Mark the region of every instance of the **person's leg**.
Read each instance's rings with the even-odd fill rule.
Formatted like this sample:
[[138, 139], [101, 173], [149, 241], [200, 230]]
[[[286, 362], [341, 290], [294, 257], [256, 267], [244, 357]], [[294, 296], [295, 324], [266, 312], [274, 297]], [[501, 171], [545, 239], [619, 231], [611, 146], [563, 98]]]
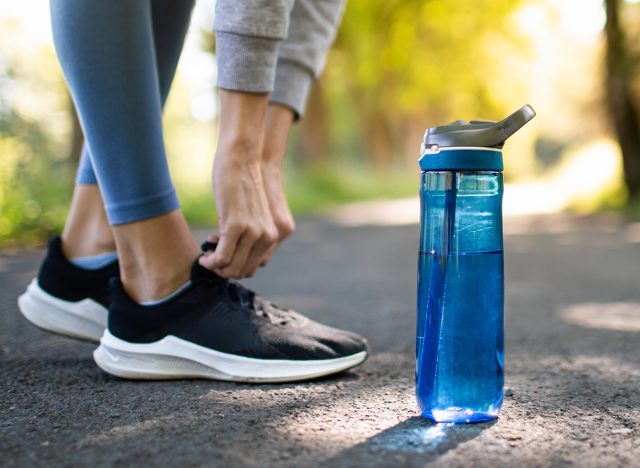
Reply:
[[52, 0], [51, 7], [54, 40], [60, 61], [79, 113], [109, 220], [112, 225], [119, 255], [122, 279], [128, 293], [137, 301], [153, 300], [168, 294], [188, 280], [191, 264], [199, 252], [179, 209], [177, 199], [168, 172], [162, 133], [160, 88], [156, 68], [152, 26], [152, 6], [149, 0], [117, 0], [109, 2], [98, 0]]
[[[104, 198], [107, 217], [112, 225], [120, 261], [122, 281], [112, 277], [109, 289], [108, 324], [93, 355], [97, 364], [106, 371], [123, 377], [149, 379], [203, 377], [227, 380], [280, 382], [312, 378], [345, 370], [363, 363], [367, 355], [366, 341], [357, 335], [320, 325], [290, 310], [280, 308], [258, 297], [255, 293], [204, 268], [195, 260], [198, 250], [177, 204], [167, 171], [161, 127], [159, 85], [154, 69], [150, 0], [54, 0], [52, 4], [53, 33], [60, 61], [80, 116], [98, 182]], [[18, 300], [25, 315], [41, 306], [52, 313], [65, 301], [51, 299], [35, 284]], [[167, 300], [154, 301], [181, 286], [180, 292]], [[65, 303], [72, 305], [76, 291], [71, 289]], [[41, 326], [56, 331], [52, 326], [43, 319]], [[95, 330], [84, 337], [95, 339]], [[69, 264], [67, 270], [78, 274]], [[228, 107], [229, 115], [237, 115]]]
[[[87, 145], [85, 144], [81, 155], [71, 207], [62, 236], [62, 248], [68, 258], [86, 257], [115, 250], [115, 240], [104, 209], [104, 202], [97, 184], [97, 180], [91, 161]], [[166, 102], [189, 26], [194, 0], [152, 0], [152, 23], [156, 62], [156, 69], [162, 105]]]
[[75, 187], [69, 213], [62, 236], [62, 248], [65, 255], [68, 259], [91, 256], [116, 250], [112, 229], [108, 222], [101, 194], [97, 184], [80, 184]]

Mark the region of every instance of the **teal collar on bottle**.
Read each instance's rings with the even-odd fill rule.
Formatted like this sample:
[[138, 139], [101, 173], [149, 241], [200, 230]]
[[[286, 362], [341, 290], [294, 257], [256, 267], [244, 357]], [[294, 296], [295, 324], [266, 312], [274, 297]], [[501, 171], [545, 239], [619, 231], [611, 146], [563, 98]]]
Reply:
[[503, 159], [501, 149], [494, 148], [474, 147], [441, 147], [434, 145], [429, 148], [424, 149], [419, 160], [419, 165], [422, 171], [453, 171], [457, 170], [462, 171], [503, 171]]

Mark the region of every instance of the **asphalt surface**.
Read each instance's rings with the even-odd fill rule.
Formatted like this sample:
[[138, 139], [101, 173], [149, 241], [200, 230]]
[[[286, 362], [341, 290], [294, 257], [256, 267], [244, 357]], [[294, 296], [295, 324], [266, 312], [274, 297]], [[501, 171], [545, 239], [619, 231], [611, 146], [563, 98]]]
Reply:
[[249, 284], [267, 297], [329, 324], [354, 330], [369, 338], [373, 353], [363, 366], [336, 377], [305, 383], [281, 385], [248, 385], [199, 380], [168, 382], [131, 382], [108, 376], [97, 368], [91, 356], [93, 345], [48, 334], [30, 325], [18, 312], [15, 300], [35, 273], [43, 251], [0, 254], [0, 464], [25, 466], [82, 465], [320, 466], [640, 466], [640, 224], [630, 224], [614, 217], [577, 218], [561, 215], [535, 218], [506, 219], [506, 399], [498, 421], [473, 425], [437, 425], [420, 419], [413, 395], [416, 256], [419, 229], [416, 225], [343, 227], [324, 220], [300, 220], [297, 234], [283, 246], [269, 267]]

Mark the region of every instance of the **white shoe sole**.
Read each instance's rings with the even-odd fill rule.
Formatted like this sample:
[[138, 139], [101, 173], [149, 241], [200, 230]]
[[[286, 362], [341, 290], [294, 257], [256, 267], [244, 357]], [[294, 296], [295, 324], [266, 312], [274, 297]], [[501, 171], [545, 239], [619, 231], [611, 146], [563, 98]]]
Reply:
[[153, 380], [202, 378], [228, 381], [272, 383], [296, 381], [310, 379], [344, 371], [363, 363], [368, 355], [365, 351], [349, 356], [332, 359], [300, 361], [302, 360], [256, 359], [219, 352], [170, 335], [158, 341], [146, 344], [135, 344], [118, 339], [105, 330], [100, 346], [94, 351], [94, 358], [99, 367], [109, 373], [122, 378]]
[[108, 309], [91, 299], [86, 299], [76, 302], [62, 300], [49, 294], [39, 287], [38, 283], [35, 278], [27, 288], [26, 292], [18, 298], [19, 309], [26, 319], [38, 327], [47, 331], [79, 339], [95, 342], [99, 342], [107, 324]]

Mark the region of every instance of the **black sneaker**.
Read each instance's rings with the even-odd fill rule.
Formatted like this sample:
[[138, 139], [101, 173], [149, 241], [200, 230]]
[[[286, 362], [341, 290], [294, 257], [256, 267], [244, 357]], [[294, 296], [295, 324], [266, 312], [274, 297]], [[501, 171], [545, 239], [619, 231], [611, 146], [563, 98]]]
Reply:
[[199, 265], [197, 260], [192, 269], [190, 286], [174, 298], [160, 305], [144, 306], [136, 303], [128, 297], [118, 279], [111, 279], [111, 302], [109, 310], [109, 324], [94, 354], [95, 361], [106, 372], [120, 377], [134, 379], [167, 379], [200, 378], [247, 382], [282, 382], [309, 379], [343, 371], [363, 363], [367, 356], [367, 341], [358, 335], [319, 324], [294, 311], [278, 307], [235, 282], [226, 280]]
[[47, 254], [40, 268], [38, 275], [18, 299], [19, 310], [33, 324], [45, 330], [67, 336], [95, 342], [99, 341], [107, 325], [108, 307], [108, 286], [110, 278], [119, 276], [119, 270], [117, 261], [103, 268], [96, 270], [89, 270], [78, 267], [69, 262], [63, 254], [60, 237], [54, 237], [50, 240]]

